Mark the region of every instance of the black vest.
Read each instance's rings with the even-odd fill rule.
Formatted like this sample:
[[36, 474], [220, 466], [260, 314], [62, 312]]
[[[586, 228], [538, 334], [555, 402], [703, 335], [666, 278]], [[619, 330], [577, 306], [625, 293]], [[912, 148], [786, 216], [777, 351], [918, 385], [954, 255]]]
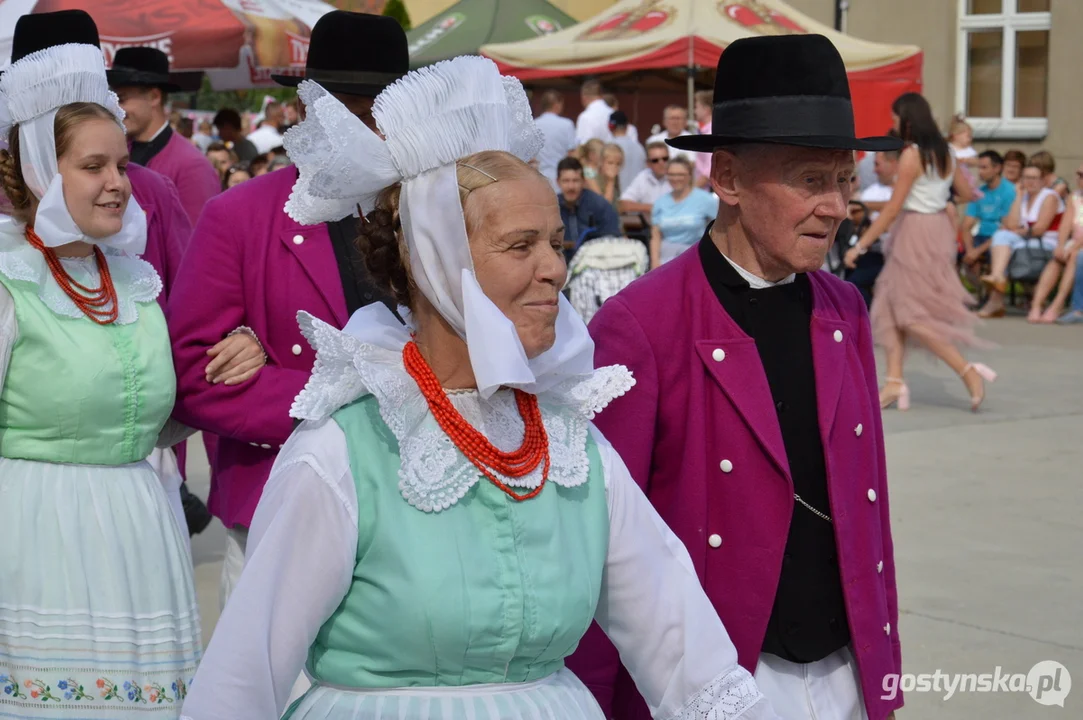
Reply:
[[[795, 492], [810, 505], [830, 517], [824, 454], [817, 412], [816, 386], [810, 329], [812, 306], [811, 283], [806, 275], [798, 273], [793, 282], [762, 289], [752, 289], [712, 242], [709, 227], [698, 248], [708, 281], [723, 308], [745, 333], [754, 339], [775, 406]], [[818, 661], [850, 643], [850, 636], [839, 571], [833, 525], [795, 500], [778, 587], [762, 650], [798, 664]]]

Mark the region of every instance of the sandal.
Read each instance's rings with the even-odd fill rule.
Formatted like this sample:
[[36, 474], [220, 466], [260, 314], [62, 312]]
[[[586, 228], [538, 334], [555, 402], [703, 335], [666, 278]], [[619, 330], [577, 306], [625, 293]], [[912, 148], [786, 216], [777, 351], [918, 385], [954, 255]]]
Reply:
[[[910, 405], [910, 396], [908, 387], [901, 378], [886, 377], [884, 386], [880, 392], [880, 404], [882, 410], [889, 407], [895, 403], [900, 411], [905, 411], [909, 409]], [[895, 390], [888, 390], [894, 386]]]
[[994, 382], [998, 375], [989, 367], [981, 363], [968, 363], [960, 374], [960, 377], [964, 379], [967, 373], [972, 370], [978, 375], [983, 382], [980, 395], [971, 395], [971, 410], [976, 413], [984, 399], [984, 382]]

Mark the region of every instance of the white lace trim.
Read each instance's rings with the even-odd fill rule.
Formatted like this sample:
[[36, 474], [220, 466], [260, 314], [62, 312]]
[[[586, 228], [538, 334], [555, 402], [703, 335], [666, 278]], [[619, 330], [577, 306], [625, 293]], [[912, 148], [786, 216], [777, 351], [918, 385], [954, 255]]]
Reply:
[[[83, 318], [85, 313], [66, 295], [53, 277], [43, 254], [27, 243], [23, 236], [4, 231], [0, 236], [0, 273], [11, 280], [28, 282], [38, 286], [38, 297], [53, 312], [62, 317]], [[133, 323], [138, 319], [138, 303], [154, 302], [162, 290], [162, 282], [152, 265], [143, 260], [109, 247], [102, 247], [117, 294], [119, 307], [116, 323], [122, 325]], [[69, 275], [78, 282], [91, 288], [100, 285], [100, 275], [96, 262], [92, 259], [64, 258], [62, 262]]]
[[[454, 505], [479, 481], [480, 473], [450, 440], [432, 417], [425, 399], [403, 365], [400, 351], [368, 344], [301, 311], [297, 316], [301, 330], [317, 353], [312, 376], [291, 407], [291, 417], [306, 420], [322, 420], [340, 408], [370, 393], [377, 399], [381, 417], [398, 440], [401, 461], [399, 487], [404, 500], [424, 512], [438, 512]], [[590, 420], [613, 400], [628, 391], [635, 383], [629, 370], [621, 365], [598, 369], [586, 379], [568, 381], [538, 396], [550, 447], [549, 481], [564, 487], [575, 487], [587, 481], [590, 467], [586, 444]], [[507, 452], [521, 445], [524, 429], [512, 391], [501, 390], [486, 401], [476, 393], [454, 393], [448, 396], [460, 413], [498, 448]], [[497, 477], [509, 486], [522, 489], [536, 489], [541, 482], [541, 467], [521, 478]]]
[[737, 668], [717, 677], [695, 696], [676, 714], [665, 720], [734, 720], [765, 697], [759, 689], [752, 675], [739, 665]]

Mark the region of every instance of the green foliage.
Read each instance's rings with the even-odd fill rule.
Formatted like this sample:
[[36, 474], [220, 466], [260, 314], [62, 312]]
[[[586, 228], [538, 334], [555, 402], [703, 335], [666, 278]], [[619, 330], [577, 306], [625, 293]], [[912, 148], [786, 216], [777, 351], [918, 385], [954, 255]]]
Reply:
[[412, 29], [411, 21], [403, 0], [388, 0], [381, 15], [395, 18], [403, 28], [404, 30], [408, 31]]
[[[196, 94], [193, 109], [216, 111], [227, 107], [243, 111], [259, 112], [264, 97], [269, 95], [282, 102], [288, 102], [296, 98], [296, 90], [292, 88], [280, 87], [263, 88], [229, 91], [213, 91], [209, 78], [205, 76], [201, 88]], [[176, 94], [179, 99], [182, 94]]]

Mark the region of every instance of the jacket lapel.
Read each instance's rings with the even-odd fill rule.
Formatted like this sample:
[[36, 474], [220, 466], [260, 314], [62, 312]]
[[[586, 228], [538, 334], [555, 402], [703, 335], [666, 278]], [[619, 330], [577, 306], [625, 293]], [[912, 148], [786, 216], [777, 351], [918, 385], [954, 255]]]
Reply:
[[816, 385], [818, 419], [824, 446], [828, 448], [828, 439], [833, 427], [844, 381], [847, 373], [849, 348], [854, 345], [856, 339], [854, 328], [850, 323], [843, 321], [828, 299], [815, 275], [810, 275], [813, 297], [813, 310], [810, 329], [813, 360]]
[[728, 324], [732, 326], [727, 333], [708, 340], [696, 341], [697, 352], [707, 371], [723, 391], [764, 449], [782, 473], [790, 480], [787, 457], [770, 390], [754, 340], [746, 335], [727, 317]]
[[295, 223], [287, 218], [287, 222], [280, 235], [280, 240], [287, 250], [299, 263], [317, 291], [327, 304], [339, 328], [344, 327], [348, 319], [342, 284], [333, 248], [325, 225], [303, 226]]

